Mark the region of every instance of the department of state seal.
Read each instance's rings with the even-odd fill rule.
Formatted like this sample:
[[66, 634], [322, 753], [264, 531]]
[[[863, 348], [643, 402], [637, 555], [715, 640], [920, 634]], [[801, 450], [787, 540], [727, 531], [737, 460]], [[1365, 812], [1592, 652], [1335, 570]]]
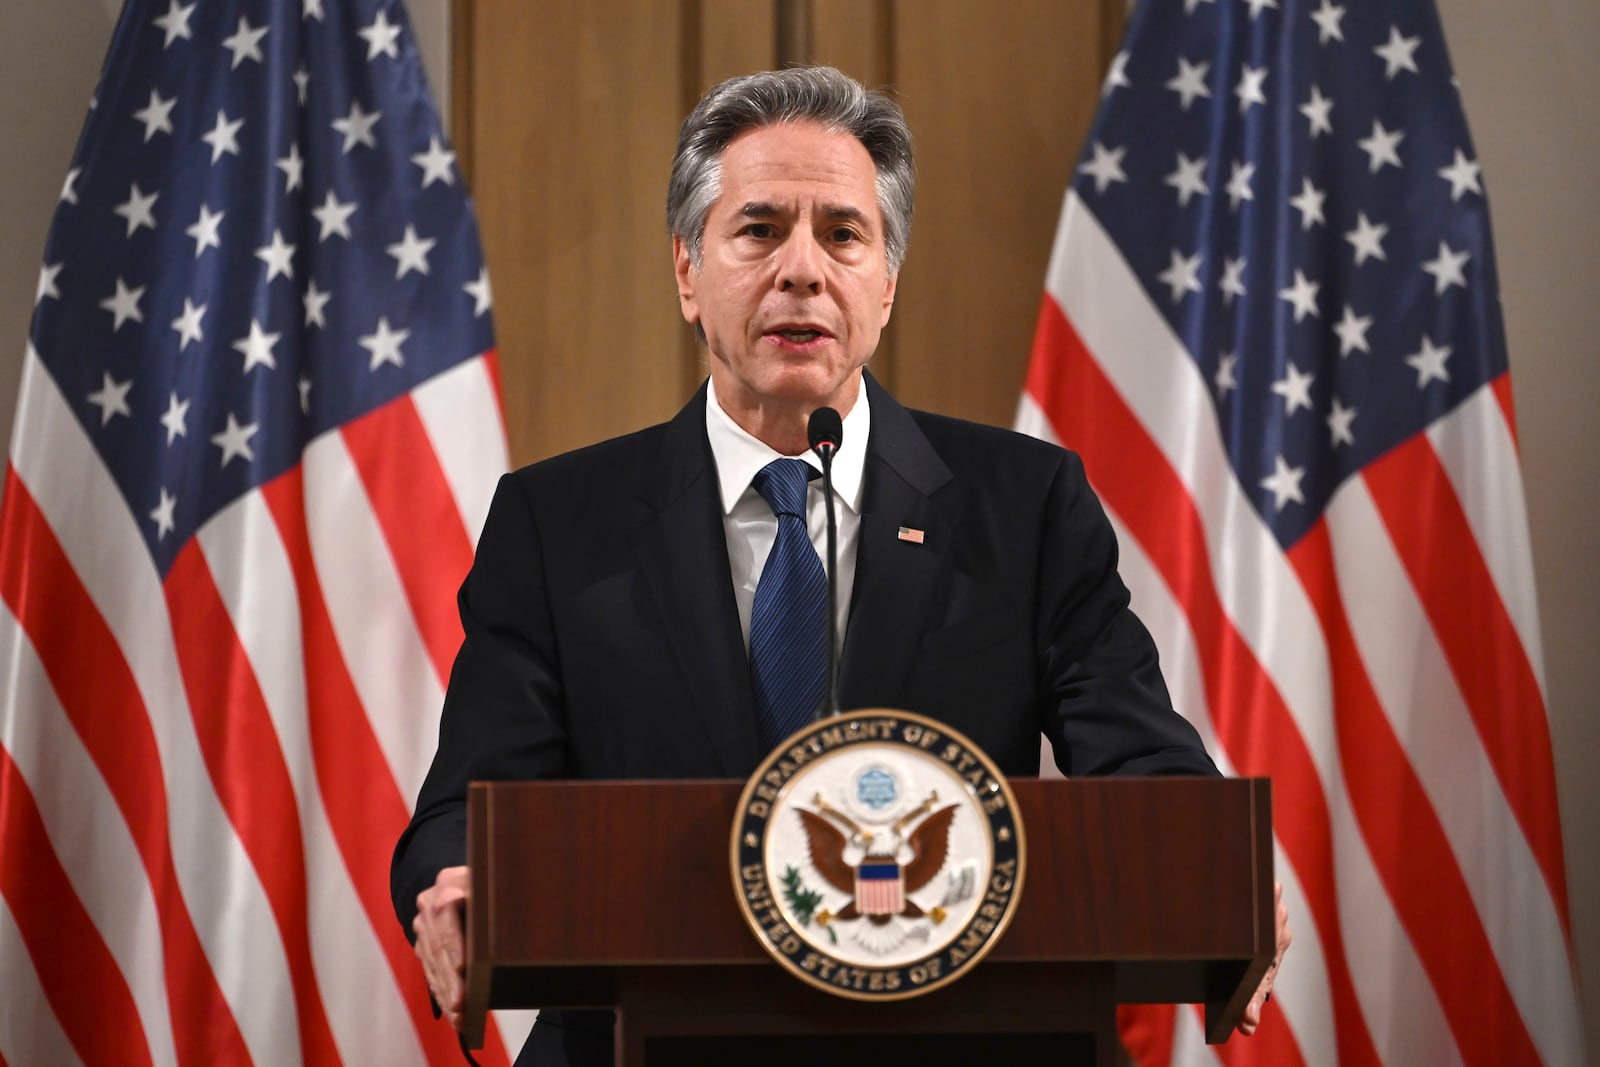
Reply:
[[901, 711], [868, 709], [828, 718], [802, 729], [772, 753], [747, 783], [735, 818], [731, 843], [732, 878], [744, 915], [768, 952], [789, 971], [818, 988], [853, 999], [886, 1000], [915, 996], [949, 983], [978, 962], [1002, 935], [1020, 898], [1026, 857], [1022, 826], [1010, 789], [994, 764], [964, 736], [927, 717]]

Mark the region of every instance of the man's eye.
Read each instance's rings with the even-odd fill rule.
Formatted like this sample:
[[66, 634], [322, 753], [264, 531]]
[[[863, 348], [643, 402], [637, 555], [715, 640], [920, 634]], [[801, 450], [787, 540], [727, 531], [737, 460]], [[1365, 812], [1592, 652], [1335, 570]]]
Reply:
[[855, 231], [846, 227], [841, 227], [834, 230], [832, 234], [833, 240], [839, 243], [849, 243], [858, 240], [859, 238]]
[[743, 232], [747, 235], [759, 239], [769, 239], [775, 235], [775, 229], [771, 224], [763, 223], [751, 223]]

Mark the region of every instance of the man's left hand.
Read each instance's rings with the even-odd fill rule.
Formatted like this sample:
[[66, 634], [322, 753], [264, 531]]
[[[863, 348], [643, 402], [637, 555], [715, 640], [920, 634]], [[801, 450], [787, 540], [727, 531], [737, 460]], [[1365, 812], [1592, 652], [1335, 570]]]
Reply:
[[1247, 1036], [1253, 1035], [1260, 1023], [1263, 1008], [1269, 997], [1279, 968], [1292, 939], [1289, 928], [1287, 911], [1282, 900], [1282, 883], [1275, 883], [1276, 925], [1276, 950], [1273, 962], [1266, 972], [1258, 988], [1248, 1004], [1238, 1025], [1238, 1031]]

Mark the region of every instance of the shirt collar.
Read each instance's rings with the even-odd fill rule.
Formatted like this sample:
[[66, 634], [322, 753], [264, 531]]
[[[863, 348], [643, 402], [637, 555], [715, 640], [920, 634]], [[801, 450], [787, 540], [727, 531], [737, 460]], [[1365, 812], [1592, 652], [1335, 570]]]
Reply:
[[[712, 382], [707, 382], [706, 428], [717, 471], [724, 515], [730, 513], [751, 484], [755, 475], [773, 459], [782, 458], [779, 453], [737, 425], [721, 406]], [[832, 461], [832, 475], [835, 493], [851, 511], [860, 514], [866, 445], [870, 432], [870, 412], [867, 390], [858, 374], [858, 396], [842, 423], [842, 442]], [[821, 469], [820, 459], [810, 451], [799, 457], [817, 469]]]

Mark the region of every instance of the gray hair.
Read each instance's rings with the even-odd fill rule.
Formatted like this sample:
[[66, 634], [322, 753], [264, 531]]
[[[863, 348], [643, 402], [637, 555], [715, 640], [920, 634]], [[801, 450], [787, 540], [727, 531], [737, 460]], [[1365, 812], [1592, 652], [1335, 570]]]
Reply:
[[748, 130], [801, 121], [814, 121], [833, 131], [849, 133], [862, 143], [875, 165], [878, 202], [884, 220], [886, 256], [890, 274], [897, 273], [907, 254], [916, 186], [912, 137], [899, 106], [885, 93], [869, 90], [835, 68], [818, 66], [771, 71], [728, 79], [707, 92], [683, 123], [677, 143], [668, 189], [667, 218], [669, 232], [684, 242], [693, 266], [700, 266], [707, 214], [721, 192], [721, 153], [734, 138]]

